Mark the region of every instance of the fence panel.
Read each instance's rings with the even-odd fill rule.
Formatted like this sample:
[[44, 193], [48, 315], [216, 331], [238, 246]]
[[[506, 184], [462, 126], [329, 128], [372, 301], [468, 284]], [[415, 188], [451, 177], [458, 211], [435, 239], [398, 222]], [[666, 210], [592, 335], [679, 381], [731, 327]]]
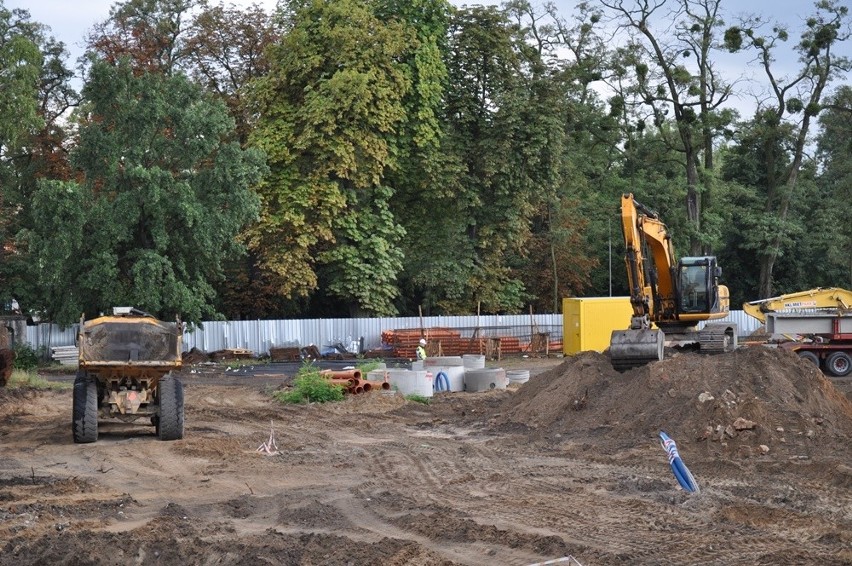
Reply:
[[[295, 345], [304, 346], [313, 344], [322, 349], [332, 347], [339, 342], [350, 349], [353, 342], [363, 342], [363, 349], [381, 348], [381, 332], [387, 330], [429, 328], [451, 328], [461, 332], [462, 337], [483, 336], [512, 336], [528, 342], [534, 333], [548, 332], [552, 340], [562, 340], [563, 322], [561, 313], [532, 315], [446, 316], [424, 317], [304, 319], [296, 320], [209, 321], [184, 334], [184, 351], [194, 347], [206, 352], [235, 348], [252, 350], [256, 355], [266, 355], [273, 346]], [[27, 341], [34, 349], [75, 345], [78, 324], [62, 329], [52, 323], [27, 327]], [[760, 327], [760, 322], [741, 311], [732, 311], [727, 319], [738, 323], [740, 336], [748, 336]]]

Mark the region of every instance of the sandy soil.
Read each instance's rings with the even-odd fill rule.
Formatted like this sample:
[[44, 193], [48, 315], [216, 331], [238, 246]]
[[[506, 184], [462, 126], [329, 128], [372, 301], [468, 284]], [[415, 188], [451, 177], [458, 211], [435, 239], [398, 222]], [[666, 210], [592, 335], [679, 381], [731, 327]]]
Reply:
[[[534, 376], [518, 389], [480, 393], [439, 393], [429, 406], [374, 391], [330, 405], [282, 406], [270, 398], [270, 389], [287, 380], [261, 374], [224, 382], [207, 372], [183, 372], [186, 394], [186, 436], [170, 443], [157, 440], [151, 427], [101, 423], [98, 443], [76, 446], [71, 439], [71, 392], [0, 390], [0, 565], [76, 564], [525, 565], [563, 558], [562, 564], [602, 565], [637, 564], [852, 564], [852, 389], [847, 382], [832, 382], [790, 354], [755, 347], [712, 358], [688, 354], [622, 374], [615, 373], [604, 356], [588, 353], [570, 359], [506, 361], [506, 367], [530, 367]], [[679, 488], [656, 435], [661, 429], [671, 434], [702, 491], [692, 495]], [[277, 451], [257, 452], [273, 433]]]

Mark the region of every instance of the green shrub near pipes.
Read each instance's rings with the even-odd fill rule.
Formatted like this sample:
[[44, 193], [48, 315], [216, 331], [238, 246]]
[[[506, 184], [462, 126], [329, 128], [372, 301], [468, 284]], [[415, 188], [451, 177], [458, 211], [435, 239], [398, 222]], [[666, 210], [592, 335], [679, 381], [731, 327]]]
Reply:
[[281, 402], [293, 404], [310, 403], [321, 403], [344, 400], [344, 387], [332, 383], [320, 374], [319, 370], [311, 366], [303, 366], [298, 372], [291, 389], [273, 393], [273, 397]]

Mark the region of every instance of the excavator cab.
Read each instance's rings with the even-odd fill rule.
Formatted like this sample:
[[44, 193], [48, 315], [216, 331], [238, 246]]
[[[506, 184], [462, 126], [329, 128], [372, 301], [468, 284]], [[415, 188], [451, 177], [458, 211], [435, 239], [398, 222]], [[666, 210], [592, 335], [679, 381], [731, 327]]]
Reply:
[[678, 272], [677, 280], [678, 284], [677, 298], [679, 312], [685, 314], [718, 312], [718, 279], [721, 275], [721, 269], [716, 263], [716, 258], [712, 256], [686, 257], [681, 259], [677, 266]]

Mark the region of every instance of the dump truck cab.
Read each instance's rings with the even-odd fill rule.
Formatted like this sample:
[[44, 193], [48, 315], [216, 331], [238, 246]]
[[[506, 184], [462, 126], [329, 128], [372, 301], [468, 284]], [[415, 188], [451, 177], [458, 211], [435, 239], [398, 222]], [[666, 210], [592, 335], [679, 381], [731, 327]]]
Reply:
[[75, 443], [88, 443], [97, 441], [99, 419], [110, 419], [129, 422], [144, 418], [154, 425], [159, 438], [163, 440], [182, 439], [184, 428], [183, 385], [173, 373], [182, 367], [181, 357], [183, 326], [179, 319], [174, 322], [165, 322], [133, 307], [115, 307], [112, 315], [98, 317], [87, 321], [81, 316], [78, 336], [79, 368], [74, 384], [72, 429]]

